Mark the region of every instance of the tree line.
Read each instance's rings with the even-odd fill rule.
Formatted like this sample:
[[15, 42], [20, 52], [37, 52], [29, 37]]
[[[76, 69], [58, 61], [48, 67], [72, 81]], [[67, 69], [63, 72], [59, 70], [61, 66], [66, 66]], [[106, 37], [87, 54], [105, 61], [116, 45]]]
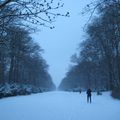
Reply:
[[[97, 90], [113, 90], [112, 94], [116, 97], [116, 96], [120, 98], [120, 94], [119, 96], [120, 90], [120, 1], [118, 0], [103, 0], [101, 1], [97, 1], [97, 3], [94, 7], [94, 9], [91, 14], [92, 16], [93, 12], [93, 11], [97, 10], [97, 15], [93, 17], [93, 15], [91, 21], [88, 25], [87, 23], [86, 34], [86, 38], [79, 46], [79, 55], [73, 55], [71, 60], [75, 63], [74, 64], [66, 74], [65, 78], [62, 81], [59, 87], [60, 89], [65, 90], [71, 90], [75, 89], [80, 88], [84, 90], [88, 88], [91, 88], [96, 91]], [[90, 10], [90, 6], [88, 5], [88, 6]]]
[[6, 35], [4, 36], [0, 36], [4, 38], [0, 38], [6, 40], [7, 40], [7, 46], [3, 44], [3, 45], [0, 46], [0, 84], [3, 86], [5, 86], [5, 84], [14, 85], [12, 84], [21, 85], [30, 85], [38, 89], [39, 88], [43, 88], [47, 90], [52, 90], [54, 87], [52, 80], [48, 72], [48, 66], [43, 58], [42, 59], [41, 52], [43, 51], [40, 46], [33, 41], [29, 34], [29, 32], [22, 28], [11, 26], [13, 27], [9, 27], [9, 30], [8, 30]]
[[55, 27], [50, 24], [55, 21], [56, 17], [61, 16], [69, 16], [68, 12], [64, 15], [57, 12], [57, 8], [58, 9], [64, 6], [62, 2], [58, 0], [59, 1], [47, 0], [49, 1], [43, 0], [38, 1], [36, 0], [3, 0], [1, 1], [0, 2], [0, 97], [4, 97], [9, 96], [23, 94], [29, 94], [33, 92], [39, 92], [51, 90], [55, 89], [55, 85], [53, 84], [52, 79], [49, 73], [48, 72], [48, 66], [46, 62], [43, 58], [42, 55], [43, 49], [36, 43], [34, 41], [31, 36], [31, 33], [36, 30], [36, 26], [40, 25], [41, 26], [48, 27], [51, 29]]

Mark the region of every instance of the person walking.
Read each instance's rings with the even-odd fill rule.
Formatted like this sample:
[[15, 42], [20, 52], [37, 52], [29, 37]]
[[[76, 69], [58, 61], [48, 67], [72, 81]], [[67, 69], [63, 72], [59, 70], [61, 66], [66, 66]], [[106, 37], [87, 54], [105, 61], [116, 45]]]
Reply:
[[89, 88], [86, 93], [87, 93], [87, 102], [89, 103], [90, 102], [91, 103], [92, 102], [91, 98], [92, 94], [91, 95], [92, 90]]

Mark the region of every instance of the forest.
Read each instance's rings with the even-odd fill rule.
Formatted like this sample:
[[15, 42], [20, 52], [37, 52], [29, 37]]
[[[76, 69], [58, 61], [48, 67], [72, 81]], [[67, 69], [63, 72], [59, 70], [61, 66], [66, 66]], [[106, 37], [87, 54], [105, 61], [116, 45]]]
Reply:
[[[49, 70], [49, 66], [46, 61], [42, 56], [44, 50], [43, 50], [39, 44], [35, 42], [31, 35], [33, 33], [37, 31], [37, 27], [45, 27], [49, 29], [54, 29], [55, 26], [52, 24], [58, 16], [65, 17], [70, 17], [69, 12], [62, 14], [56, 11], [65, 5], [61, 1], [47, 0], [35, 1], [37, 0], [30, 0], [26, 1], [20, 0], [16, 1], [10, 0], [1, 0], [0, 3], [0, 97], [4, 97], [34, 93], [55, 90], [56, 88], [48, 71]], [[87, 5], [83, 13], [90, 13], [89, 19], [84, 28], [85, 33], [85, 37], [79, 45], [79, 48], [76, 53], [72, 55], [71, 59], [72, 65], [66, 74], [59, 86], [59, 90], [72, 91], [76, 91], [85, 90], [90, 88], [94, 91], [105, 91], [112, 90], [112, 96], [115, 97], [120, 98], [120, 0], [95, 0], [97, 1]]]
[[60, 90], [70, 91], [74, 91], [85, 90], [89, 88], [90, 88], [94, 91], [103, 91], [112, 90], [112, 96], [115, 97], [120, 98], [120, 1], [118, 0], [98, 0], [96, 4], [88, 5], [86, 9], [87, 13], [89, 11], [91, 12], [90, 21], [86, 26], [85, 30], [86, 34], [86, 37], [80, 45], [79, 44], [78, 54], [76, 54], [72, 55], [71, 60], [73, 64], [70, 68], [66, 75], [63, 79], [59, 87]]
[[32, 33], [37, 31], [37, 26], [46, 27], [50, 28], [51, 29], [55, 27], [50, 24], [51, 23], [55, 20], [57, 16], [67, 16], [68, 14], [63, 15], [56, 12], [55, 9], [58, 9], [63, 6], [63, 4], [59, 2], [53, 4], [53, 0], [48, 1], [44, 0], [39, 1], [33, 0], [24, 1], [22, 0], [1, 0], [0, 3], [0, 98], [4, 97], [29, 94], [41, 92], [50, 91], [55, 89], [55, 86], [52, 80], [52, 78], [48, 71], [49, 66], [48, 65], [45, 60], [42, 56], [43, 50], [34, 40], [31, 36]]

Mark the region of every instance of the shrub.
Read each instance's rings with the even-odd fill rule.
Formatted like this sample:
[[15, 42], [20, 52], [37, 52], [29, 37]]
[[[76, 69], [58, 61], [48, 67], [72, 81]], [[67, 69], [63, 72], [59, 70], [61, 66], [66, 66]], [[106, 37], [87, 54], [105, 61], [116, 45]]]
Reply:
[[112, 97], [119, 99], [120, 99], [120, 86], [119, 88], [114, 88], [112, 91], [112, 95], [111, 93]]

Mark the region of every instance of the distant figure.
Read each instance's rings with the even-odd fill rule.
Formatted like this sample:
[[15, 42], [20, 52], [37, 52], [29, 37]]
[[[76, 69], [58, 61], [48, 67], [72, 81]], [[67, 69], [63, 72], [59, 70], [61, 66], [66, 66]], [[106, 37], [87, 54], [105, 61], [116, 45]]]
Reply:
[[98, 91], [97, 90], [97, 95], [102, 95], [102, 92]]
[[79, 93], [81, 94], [81, 89], [79, 89]]
[[91, 104], [91, 94], [92, 96], [91, 91], [92, 93], [91, 89], [88, 89], [86, 93], [87, 93], [87, 102], [90, 102]]

